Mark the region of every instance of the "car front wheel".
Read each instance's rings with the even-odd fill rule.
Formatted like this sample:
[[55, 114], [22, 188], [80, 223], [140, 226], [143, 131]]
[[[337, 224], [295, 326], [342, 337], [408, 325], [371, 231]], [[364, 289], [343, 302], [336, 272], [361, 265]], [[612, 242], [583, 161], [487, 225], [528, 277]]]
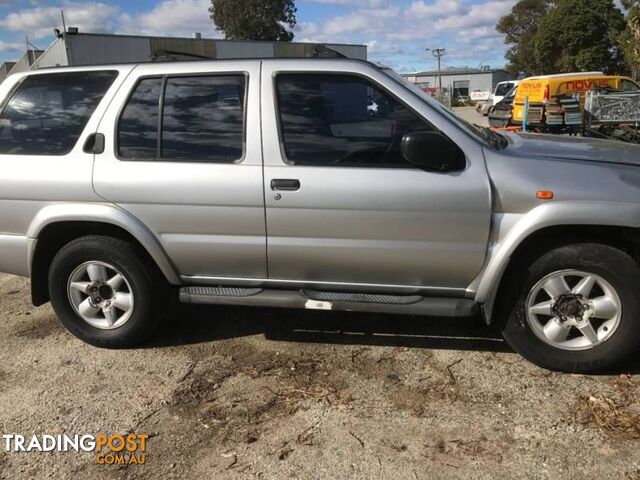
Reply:
[[530, 266], [526, 274], [526, 278], [503, 329], [503, 336], [512, 347], [526, 358], [543, 367], [557, 370], [575, 372], [592, 372], [606, 370], [629, 358], [640, 347], [640, 307], [637, 293], [640, 286], [640, 271], [634, 259], [624, 252], [610, 246], [595, 244], [577, 244], [557, 248], [543, 255]]

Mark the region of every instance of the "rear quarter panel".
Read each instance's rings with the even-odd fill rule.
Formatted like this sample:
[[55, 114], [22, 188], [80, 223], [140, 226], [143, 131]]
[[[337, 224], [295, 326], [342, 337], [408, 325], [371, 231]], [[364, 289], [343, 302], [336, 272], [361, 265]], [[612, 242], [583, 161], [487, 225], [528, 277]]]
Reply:
[[[81, 150], [88, 135], [96, 130], [100, 117], [104, 114], [111, 99], [133, 66], [125, 67], [99, 69], [95, 68], [75, 69], [77, 71], [118, 70], [119, 74], [100, 102], [74, 147], [68, 154], [60, 156], [40, 155], [14, 155], [0, 154], [0, 271], [25, 276], [29, 274], [29, 256], [34, 242], [26, 235], [34, 219], [42, 209], [54, 204], [73, 204], [102, 201], [95, 193], [92, 186], [93, 154], [86, 154]], [[53, 73], [57, 70], [44, 70], [37, 73], [19, 74], [10, 77], [0, 85], [0, 98], [4, 101], [21, 79], [28, 75]]]

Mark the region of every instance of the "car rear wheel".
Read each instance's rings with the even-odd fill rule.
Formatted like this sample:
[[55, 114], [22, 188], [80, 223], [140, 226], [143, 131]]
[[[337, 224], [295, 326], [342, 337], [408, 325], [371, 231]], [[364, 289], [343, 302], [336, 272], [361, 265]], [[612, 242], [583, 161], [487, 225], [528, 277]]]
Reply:
[[624, 252], [609, 246], [597, 244], [577, 244], [557, 248], [543, 255], [530, 266], [503, 330], [503, 336], [512, 347], [526, 358], [543, 367], [556, 370], [575, 372], [594, 372], [608, 369], [629, 358], [640, 345], [640, 304], [636, 294], [640, 285], [640, 271], [634, 259]]
[[158, 323], [154, 283], [148, 269], [138, 253], [130, 243], [119, 239], [101, 236], [86, 236], [78, 239], [63, 247], [54, 258], [49, 271], [49, 288], [52, 305], [60, 320], [71, 333], [86, 342], [99, 347], [112, 348], [130, 347], [141, 343], [155, 331]]

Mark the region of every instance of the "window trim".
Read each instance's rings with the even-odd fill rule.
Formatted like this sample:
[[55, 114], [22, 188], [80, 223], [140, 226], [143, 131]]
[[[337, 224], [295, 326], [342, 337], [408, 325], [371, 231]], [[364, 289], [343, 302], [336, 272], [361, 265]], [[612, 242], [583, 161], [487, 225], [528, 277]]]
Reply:
[[278, 76], [283, 75], [317, 75], [340, 76], [348, 76], [360, 78], [391, 98], [423, 121], [432, 128], [434, 132], [439, 132], [447, 138], [450, 138], [445, 134], [422, 115], [383, 85], [374, 79], [364, 74], [358, 72], [338, 71], [300, 70], [282, 70], [273, 73], [272, 78], [273, 99], [279, 140], [279, 144], [282, 161], [288, 166], [315, 168], [353, 168], [360, 169], [364, 168], [384, 170], [422, 170], [421, 168], [406, 161], [407, 166], [396, 166], [392, 165], [384, 166], [358, 165], [333, 165], [329, 164], [323, 165], [296, 164], [287, 157], [284, 139], [284, 134], [282, 126], [277, 84]]
[[78, 146], [91, 120], [102, 103], [110, 90], [115, 84], [121, 73], [119, 70], [109, 69], [100, 69], [98, 70], [78, 70], [63, 72], [47, 72], [27, 74], [17, 80], [15, 84], [10, 89], [6, 97], [0, 101], [0, 117], [5, 110], [20, 90], [25, 81], [29, 78], [48, 75], [50, 76], [57, 75], [104, 73], [109, 73], [114, 74], [112, 81], [103, 93], [102, 96], [89, 116], [74, 143], [68, 150], [56, 153], [0, 153], [0, 156], [43, 157], [65, 157], [72, 153]]
[[[248, 103], [250, 88], [250, 75], [248, 71], [225, 71], [223, 72], [203, 72], [168, 74], [150, 74], [137, 77], [135, 83], [128, 93], [126, 99], [120, 107], [115, 120], [113, 140], [114, 144], [114, 157], [118, 160], [124, 162], [145, 162], [191, 164], [215, 164], [230, 165], [243, 163], [247, 157]], [[162, 158], [162, 141], [163, 115], [167, 80], [171, 78], [216, 77], [227, 77], [230, 76], [242, 76], [245, 81], [245, 89], [243, 107], [242, 156], [238, 159], [233, 161], [227, 161], [212, 159], [201, 160], [187, 159]], [[140, 83], [147, 79], [161, 79], [161, 90], [158, 105], [159, 110], [158, 115], [156, 156], [152, 158], [133, 159], [122, 157], [119, 150], [119, 127], [123, 114]]]

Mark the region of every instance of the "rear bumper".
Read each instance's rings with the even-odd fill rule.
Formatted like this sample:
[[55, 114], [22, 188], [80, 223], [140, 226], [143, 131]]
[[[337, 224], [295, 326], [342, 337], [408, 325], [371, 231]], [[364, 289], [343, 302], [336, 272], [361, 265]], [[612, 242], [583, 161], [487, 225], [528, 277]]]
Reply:
[[0, 234], [0, 272], [26, 277], [30, 276], [30, 255], [33, 240], [25, 236], [5, 234]]

